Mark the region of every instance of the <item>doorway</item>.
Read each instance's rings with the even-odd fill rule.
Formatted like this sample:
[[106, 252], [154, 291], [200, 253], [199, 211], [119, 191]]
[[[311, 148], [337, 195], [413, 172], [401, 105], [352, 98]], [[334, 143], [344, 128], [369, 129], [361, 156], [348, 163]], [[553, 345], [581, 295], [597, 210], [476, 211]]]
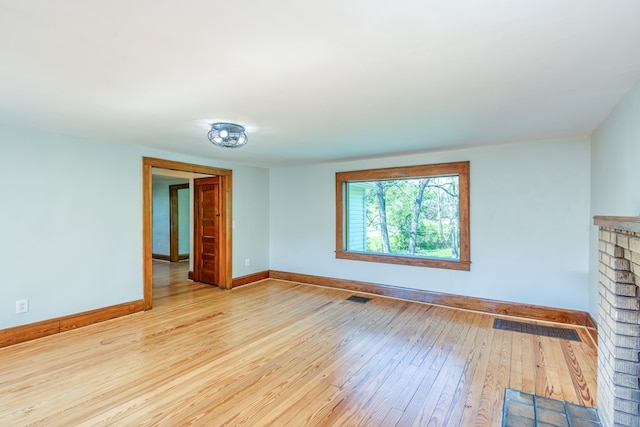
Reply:
[[219, 238], [218, 253], [215, 262], [216, 269], [218, 273], [218, 286], [223, 289], [232, 289], [232, 276], [231, 225], [232, 221], [231, 206], [232, 170], [147, 157], [143, 157], [143, 297], [145, 310], [152, 309], [153, 287], [152, 244], [153, 220], [152, 193], [153, 168], [160, 168], [175, 171], [217, 176], [219, 181]]
[[170, 262], [176, 262], [190, 258], [190, 244], [191, 240], [190, 221], [190, 214], [191, 208], [190, 204], [189, 183], [184, 184], [169, 185], [169, 219], [170, 225], [169, 229], [170, 253]]
[[173, 263], [184, 260], [188, 260], [191, 254], [191, 206], [192, 202], [189, 189], [192, 176], [187, 173], [167, 170], [165, 169], [153, 168], [152, 196], [153, 200], [153, 250], [152, 257], [157, 260], [169, 261]]
[[190, 278], [192, 251], [191, 247], [192, 223], [192, 205], [190, 185], [194, 178], [202, 175], [157, 168], [152, 168], [152, 175], [153, 219], [152, 223], [153, 231], [153, 250], [152, 254], [153, 262], [153, 295], [154, 301], [161, 293], [162, 287], [175, 283], [186, 281]]

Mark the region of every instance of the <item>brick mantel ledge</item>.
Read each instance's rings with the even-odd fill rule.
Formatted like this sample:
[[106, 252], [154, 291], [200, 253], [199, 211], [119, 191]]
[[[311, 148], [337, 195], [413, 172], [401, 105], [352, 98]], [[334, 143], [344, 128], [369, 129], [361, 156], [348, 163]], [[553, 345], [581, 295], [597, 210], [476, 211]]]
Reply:
[[640, 233], [640, 217], [631, 217], [609, 216], [594, 216], [594, 224], [602, 228], [606, 228], [611, 229], [628, 231], [633, 232]]

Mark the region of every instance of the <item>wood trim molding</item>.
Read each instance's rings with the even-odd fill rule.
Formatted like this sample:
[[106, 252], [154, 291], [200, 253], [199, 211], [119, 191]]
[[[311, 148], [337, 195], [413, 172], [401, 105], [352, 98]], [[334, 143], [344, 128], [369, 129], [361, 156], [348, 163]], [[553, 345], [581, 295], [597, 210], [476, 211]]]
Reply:
[[587, 315], [586, 322], [586, 327], [593, 329], [597, 331], [598, 327], [597, 323], [593, 317], [588, 313], [584, 313]]
[[59, 333], [59, 321], [54, 319], [55, 320], [48, 320], [6, 329], [0, 331], [0, 348], [27, 341]]
[[238, 277], [233, 279], [232, 284], [233, 288], [245, 285], [262, 280], [270, 278], [270, 272], [267, 270], [265, 271], [258, 272], [243, 276]]
[[143, 175], [142, 179], [143, 205], [142, 231], [143, 237], [143, 290], [144, 310], [152, 309], [153, 275], [152, 259], [153, 221], [152, 206], [153, 202], [152, 177], [153, 162], [148, 162], [143, 157]]
[[[340, 172], [335, 172], [335, 209], [336, 233], [335, 240], [336, 244], [335, 257], [341, 259], [356, 260], [370, 262], [399, 264], [404, 265], [470, 271], [471, 267], [470, 248], [470, 216], [469, 212], [470, 196], [470, 162], [466, 161], [377, 169]], [[345, 206], [347, 199], [344, 191], [348, 182], [353, 181], [387, 180], [392, 179], [409, 179], [415, 177], [428, 177], [442, 175], [457, 175], [459, 180], [459, 239], [460, 247], [459, 260], [452, 260], [393, 254], [384, 254], [346, 250], [345, 234], [346, 230], [345, 212]]]
[[232, 170], [217, 167], [200, 165], [151, 157], [143, 157], [144, 163], [154, 167], [183, 172], [189, 172], [208, 175], [227, 176], [232, 174]]
[[0, 330], [0, 348], [19, 343], [51, 335], [119, 317], [143, 311], [144, 305], [143, 299], [130, 302], [88, 311], [43, 321]]
[[230, 289], [232, 285], [232, 179], [233, 170], [229, 169], [187, 163], [151, 157], [142, 157], [143, 172], [142, 181], [143, 203], [143, 282], [144, 310], [152, 309], [153, 286], [152, 251], [152, 175], [153, 167], [184, 172], [191, 172], [200, 174], [220, 176], [222, 207], [225, 212], [225, 218], [221, 227], [221, 239], [223, 239], [224, 250], [221, 272], [221, 287]]
[[66, 331], [116, 318], [143, 311], [143, 301], [139, 300], [102, 308], [88, 311], [59, 318], [60, 326], [60, 332]]
[[587, 317], [586, 322], [587, 331], [591, 337], [594, 343], [595, 347], [597, 347], [598, 343], [598, 327], [597, 323], [591, 315], [587, 313]]
[[222, 217], [222, 223], [220, 226], [221, 252], [221, 258], [220, 267], [221, 273], [220, 284], [223, 289], [232, 289], [232, 233], [232, 176], [230, 172], [226, 175], [220, 175], [220, 206]]
[[336, 250], [336, 258], [343, 259], [383, 263], [389, 263], [403, 265], [429, 267], [434, 268], [449, 269], [463, 271], [470, 271], [471, 262], [467, 261], [458, 261], [442, 259], [413, 257], [370, 253], [341, 250]]
[[[153, 259], [165, 261], [171, 261], [171, 260], [170, 256], [166, 255], [153, 253], [152, 256]], [[190, 257], [190, 253], [185, 253], [187, 254], [179, 254], [178, 259], [178, 261], [188, 260]]]
[[588, 313], [580, 311], [510, 302], [501, 301], [414, 289], [350, 280], [270, 270], [270, 278], [323, 286], [384, 296], [456, 308], [502, 315], [581, 326], [593, 328], [595, 323]]

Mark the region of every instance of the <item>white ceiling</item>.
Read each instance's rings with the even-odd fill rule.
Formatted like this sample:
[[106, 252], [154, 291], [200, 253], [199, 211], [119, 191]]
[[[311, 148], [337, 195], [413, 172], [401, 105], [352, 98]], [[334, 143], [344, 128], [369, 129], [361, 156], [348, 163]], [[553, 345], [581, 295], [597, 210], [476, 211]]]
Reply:
[[[463, 146], [503, 143], [590, 134], [634, 83], [640, 79], [640, 0], [327, 0], [323, 1], [293, 0], [153, 0], [0, 0], [0, 121], [102, 140], [119, 141], [227, 161], [270, 166], [415, 152]], [[248, 127], [249, 143], [242, 149], [223, 149], [212, 146], [206, 136], [211, 121], [235, 121]]]

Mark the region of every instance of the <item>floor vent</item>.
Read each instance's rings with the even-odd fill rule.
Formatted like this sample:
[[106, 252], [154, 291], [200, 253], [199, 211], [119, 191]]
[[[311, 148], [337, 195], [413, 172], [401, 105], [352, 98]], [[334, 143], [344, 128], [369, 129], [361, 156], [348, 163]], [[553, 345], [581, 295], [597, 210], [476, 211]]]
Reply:
[[354, 295], [353, 295], [346, 299], [349, 301], [360, 303], [366, 303], [370, 301], [372, 299], [370, 298], [362, 297]]
[[581, 340], [577, 332], [573, 329], [546, 326], [496, 318], [493, 327], [497, 329], [543, 336], [563, 339], [580, 342]]

